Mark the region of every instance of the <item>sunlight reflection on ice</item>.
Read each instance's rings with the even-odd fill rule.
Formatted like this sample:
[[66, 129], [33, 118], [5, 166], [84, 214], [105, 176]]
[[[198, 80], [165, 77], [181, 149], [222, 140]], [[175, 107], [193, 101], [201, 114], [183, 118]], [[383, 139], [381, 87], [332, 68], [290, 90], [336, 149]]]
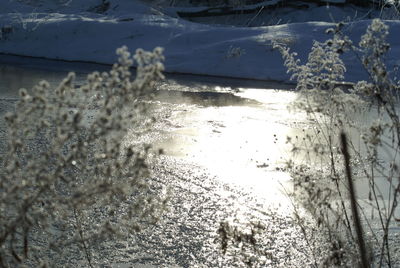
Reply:
[[174, 136], [160, 144], [167, 154], [186, 158], [206, 168], [219, 179], [226, 183], [233, 184], [247, 188], [256, 194], [274, 203], [287, 203], [287, 199], [281, 191], [282, 187], [290, 187], [290, 175], [280, 169], [285, 166], [290, 148], [286, 141], [286, 136], [299, 130], [293, 129], [291, 122], [295, 121], [304, 120], [304, 115], [294, 114], [288, 111], [288, 106], [296, 99], [297, 93], [290, 91], [284, 91], [257, 89], [241, 89], [235, 95], [260, 102], [260, 105], [246, 106], [198, 107], [180, 115], [180, 118], [174, 119], [184, 127], [174, 130]]

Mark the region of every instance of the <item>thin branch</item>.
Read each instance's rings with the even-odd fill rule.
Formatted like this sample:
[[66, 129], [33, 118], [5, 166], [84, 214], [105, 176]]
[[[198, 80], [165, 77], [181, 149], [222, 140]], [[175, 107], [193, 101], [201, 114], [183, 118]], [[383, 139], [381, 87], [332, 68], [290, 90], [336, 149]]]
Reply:
[[355, 228], [357, 235], [357, 239], [361, 260], [361, 268], [367, 268], [371, 267], [367, 254], [366, 249], [364, 237], [357, 204], [355, 189], [354, 187], [350, 164], [350, 156], [348, 151], [346, 134], [343, 132], [341, 132], [340, 136], [342, 151], [344, 157], [344, 161], [346, 176], [348, 180], [349, 188], [349, 195]]
[[83, 248], [85, 253], [86, 258], [88, 262], [89, 267], [94, 268], [94, 267], [92, 264], [90, 253], [89, 251], [90, 251], [85, 242], [84, 237], [83, 231], [82, 228], [81, 223], [78, 216], [75, 208], [73, 209], [75, 221], [76, 223], [76, 227], [78, 230]]

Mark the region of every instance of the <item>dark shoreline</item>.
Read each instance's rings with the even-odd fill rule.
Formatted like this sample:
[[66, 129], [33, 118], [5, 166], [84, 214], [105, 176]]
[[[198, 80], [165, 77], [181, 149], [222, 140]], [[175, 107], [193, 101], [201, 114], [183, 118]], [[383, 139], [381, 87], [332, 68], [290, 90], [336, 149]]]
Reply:
[[[86, 74], [95, 71], [108, 71], [112, 65], [100, 63], [84, 61], [72, 61], [57, 59], [10, 54], [0, 53], [0, 65], [7, 65], [40, 70], [58, 72], [69, 72], [73, 71], [77, 73]], [[238, 88], [241, 87], [267, 89], [274, 89], [291, 90], [295, 87], [295, 83], [288, 83], [284, 81], [249, 79], [224, 76], [185, 73], [169, 72], [164, 72], [167, 81], [179, 81], [179, 83], [189, 86], [200, 83], [204, 84], [204, 83], [217, 86]]]

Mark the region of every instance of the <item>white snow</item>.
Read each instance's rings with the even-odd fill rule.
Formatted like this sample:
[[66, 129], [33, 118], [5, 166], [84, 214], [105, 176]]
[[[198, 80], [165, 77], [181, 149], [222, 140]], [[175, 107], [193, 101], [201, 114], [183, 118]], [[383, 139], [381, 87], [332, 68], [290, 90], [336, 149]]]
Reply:
[[[280, 54], [272, 48], [272, 42], [278, 42], [286, 45], [298, 53], [304, 62], [314, 40], [323, 41], [330, 37], [324, 32], [335, 23], [313, 21], [303, 21], [321, 14], [321, 9], [318, 9], [319, 14], [310, 12], [305, 14], [302, 22], [271, 26], [257, 27], [232, 27], [213, 25], [205, 25], [167, 16], [160, 11], [145, 5], [135, 0], [110, 0], [111, 5], [107, 12], [100, 14], [93, 12], [93, 7], [102, 2], [98, 0], [88, 0], [84, 1], [72, 0], [67, 1], [35, 0], [27, 1], [30, 5], [14, 0], [2, 0], [0, 11], [0, 27], [2, 33], [0, 40], [0, 53], [4, 53], [76, 61], [82, 61], [111, 64], [116, 61], [115, 49], [125, 45], [133, 52], [139, 47], [150, 51], [157, 46], [165, 47], [165, 66], [167, 72], [174, 72], [222, 76], [268, 80], [278, 80], [287, 81], [289, 77], [284, 66]], [[385, 21], [390, 27], [389, 42], [392, 46], [388, 56], [389, 69], [399, 62], [400, 54], [400, 21]], [[348, 53], [344, 57], [347, 68], [346, 78], [351, 81], [367, 78], [355, 54]], [[372, 20], [360, 20], [346, 24], [345, 31], [356, 43]], [[60, 2], [66, 3], [61, 6], [56, 4]], [[230, 53], [237, 50], [241, 53]]]

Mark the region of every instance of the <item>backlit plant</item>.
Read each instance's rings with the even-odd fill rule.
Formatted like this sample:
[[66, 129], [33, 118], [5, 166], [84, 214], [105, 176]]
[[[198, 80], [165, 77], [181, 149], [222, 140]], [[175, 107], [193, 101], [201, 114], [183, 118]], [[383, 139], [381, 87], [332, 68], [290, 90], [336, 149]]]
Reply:
[[[14, 111], [7, 114], [5, 118], [8, 132], [7, 147], [2, 153], [0, 180], [0, 267], [17, 267], [25, 264], [31, 266], [48, 265], [57, 267], [74, 265], [73, 258], [84, 259], [92, 266], [91, 245], [139, 230], [143, 224], [154, 223], [157, 219], [164, 206], [164, 200], [151, 191], [147, 181], [149, 174], [147, 163], [149, 147], [138, 140], [139, 136], [148, 129], [149, 118], [146, 114], [147, 103], [142, 99], [150, 95], [154, 81], [162, 77], [163, 62], [162, 49], [156, 48], [152, 53], [138, 49], [133, 60], [124, 46], [117, 50], [119, 61], [112, 68], [110, 72], [89, 74], [84, 85], [75, 85], [74, 80], [75, 75], [71, 73], [53, 90], [45, 80], [30, 91], [22, 89]], [[137, 65], [136, 79], [132, 81], [130, 69], [135, 61]], [[83, 252], [83, 256], [70, 256], [73, 251]]]

